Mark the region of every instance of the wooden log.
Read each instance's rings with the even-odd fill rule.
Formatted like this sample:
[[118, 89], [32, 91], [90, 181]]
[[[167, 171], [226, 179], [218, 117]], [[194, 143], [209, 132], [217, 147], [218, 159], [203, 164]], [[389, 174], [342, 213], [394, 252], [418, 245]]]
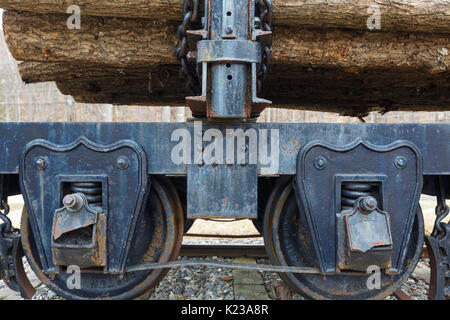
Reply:
[[[275, 107], [336, 112], [349, 115], [360, 115], [372, 110], [437, 111], [450, 109], [450, 78], [447, 73], [430, 74], [414, 73], [398, 73], [387, 70], [383, 71], [350, 73], [333, 69], [318, 69], [273, 65], [263, 88], [262, 95], [273, 101]], [[78, 102], [93, 103], [108, 103], [122, 105], [167, 105], [178, 106], [185, 105], [184, 97], [191, 94], [184, 86], [185, 80], [178, 75], [178, 65], [161, 66], [157, 69], [143, 68], [134, 69], [104, 68], [97, 66], [85, 66], [81, 69], [77, 66], [58, 63], [46, 63], [26, 62], [19, 65], [19, 70], [23, 78], [29, 82], [40, 81], [56, 81], [63, 94], [72, 95]]]
[[[85, 17], [80, 30], [68, 30], [64, 15], [43, 15], [10, 11], [4, 15], [4, 30], [7, 43], [12, 54], [16, 60], [25, 61], [58, 62], [70, 62], [76, 64], [102, 64], [114, 67], [135, 67], [142, 66], [151, 67], [177, 63], [173, 56], [173, 51], [177, 43], [175, 34], [176, 26], [148, 20]], [[387, 69], [403, 71], [418, 70], [431, 73], [447, 72], [450, 61], [448, 36], [444, 34], [411, 34], [407, 33], [395, 34], [379, 32], [353, 31], [335, 29], [319, 30], [279, 27], [275, 31], [272, 52], [272, 60], [274, 64], [293, 65], [326, 68], [340, 68], [349, 72], [353, 72], [365, 69]]]
[[[450, 87], [450, 77], [448, 73], [424, 74], [420, 72], [399, 73], [388, 69], [384, 70], [352, 72], [328, 68], [314, 68], [286, 65], [270, 65], [268, 79], [272, 81], [294, 81], [305, 84], [312, 83], [322, 83], [326, 81], [333, 82], [336, 87], [356, 88], [361, 87], [367, 88], [394, 87], [405, 87], [418, 88], [431, 86], [440, 87]], [[81, 68], [78, 64], [34, 62], [22, 62], [17, 66], [24, 83], [34, 83], [52, 81], [61, 81], [73, 79], [94, 79], [131, 77], [145, 79], [150, 79], [152, 75], [165, 79], [169, 75], [177, 77], [180, 65], [162, 65], [155, 68], [148, 67], [130, 68], [119, 68], [101, 65], [83, 65]], [[180, 77], [178, 85], [182, 85], [185, 80]]]
[[3, 23], [6, 42], [12, 55], [19, 61], [40, 61], [55, 62], [70, 61], [82, 64], [87, 63], [103, 64], [117, 67], [154, 65], [176, 63], [173, 52], [178, 42], [176, 38], [176, 26], [157, 21], [137, 19], [125, 19], [84, 17], [80, 30], [75, 29], [69, 30], [66, 24], [66, 17], [62, 15], [41, 15], [30, 13], [9, 11], [4, 14]]
[[[367, 8], [378, 7], [381, 13], [381, 27], [384, 32], [392, 30], [399, 31], [450, 32], [450, 1], [446, 0], [338, 0], [331, 1], [325, 0], [273, 0], [275, 25], [291, 25], [322, 28], [327, 27], [340, 28], [367, 29], [367, 19], [371, 14]], [[0, 8], [15, 10], [28, 11], [39, 13], [66, 13], [69, 5], [79, 5], [82, 15], [153, 19], [157, 20], [164, 19], [174, 21], [181, 21], [183, 0], [101, 0], [62, 0], [58, 1], [50, 0], [0, 0]]]
[[[352, 116], [363, 116], [369, 111], [377, 111], [386, 112], [395, 110], [410, 111], [440, 111], [449, 109], [450, 93], [450, 86], [447, 80], [446, 86], [427, 85], [414, 87], [397, 85], [376, 87], [363, 81], [356, 85], [357, 79], [341, 79], [337, 82], [335, 77], [327, 79], [322, 77], [319, 81], [312, 82], [296, 81], [290, 79], [276, 78], [269, 76], [264, 85], [262, 96], [273, 101], [274, 107], [334, 112]], [[90, 79], [74, 79], [57, 81], [58, 87], [62, 93], [72, 95], [77, 102], [94, 103], [105, 103], [129, 105], [167, 105], [178, 106], [185, 105], [185, 96], [189, 95], [189, 91], [182, 85], [182, 81], [175, 72], [171, 73], [170, 69], [160, 73], [152, 73], [151, 79], [128, 76]], [[435, 80], [440, 81], [438, 76]]]
[[[18, 69], [22, 79], [26, 83], [34, 83], [65, 80], [82, 78], [87, 79], [114, 77], [132, 76], [144, 78], [152, 72], [157, 72], [162, 68], [166, 68], [166, 66], [150, 67], [146, 67], [146, 66], [122, 68], [98, 64], [80, 65], [72, 63], [58, 62], [42, 62], [26, 61], [18, 63]], [[175, 65], [171, 65], [170, 70], [176, 70], [180, 66]]]

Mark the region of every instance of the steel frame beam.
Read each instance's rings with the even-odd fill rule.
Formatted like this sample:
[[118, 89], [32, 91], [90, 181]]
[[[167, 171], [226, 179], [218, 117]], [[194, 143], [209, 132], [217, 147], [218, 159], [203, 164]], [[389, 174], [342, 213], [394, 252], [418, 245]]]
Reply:
[[[258, 176], [294, 175], [296, 171], [297, 156], [301, 148], [311, 141], [320, 140], [336, 146], [344, 146], [358, 138], [375, 145], [387, 145], [399, 140], [407, 140], [417, 146], [423, 157], [423, 175], [450, 175], [450, 124], [332, 124], [322, 123], [316, 124], [300, 123], [211, 123], [198, 121], [183, 123], [64, 123], [58, 122], [36, 123], [12, 122], [0, 123], [0, 131], [2, 135], [0, 142], [0, 174], [18, 174], [21, 155], [27, 143], [37, 139], [43, 139], [58, 145], [69, 144], [83, 136], [90, 140], [100, 144], [111, 144], [124, 139], [133, 140], [144, 150], [148, 158], [148, 174], [157, 174], [183, 176], [187, 175], [188, 166], [182, 163], [177, 165], [171, 161], [171, 151], [180, 142], [178, 138], [171, 140], [174, 132], [179, 129], [189, 133], [193, 141], [195, 130], [203, 132], [209, 129], [219, 129], [226, 137], [226, 130], [232, 130], [241, 129], [245, 131], [251, 129], [260, 134], [266, 130], [268, 148], [270, 154], [270, 136], [279, 134], [279, 166], [274, 170], [264, 170], [268, 165], [257, 163]], [[192, 149], [192, 160], [195, 155]], [[207, 145], [209, 141], [202, 144]]]

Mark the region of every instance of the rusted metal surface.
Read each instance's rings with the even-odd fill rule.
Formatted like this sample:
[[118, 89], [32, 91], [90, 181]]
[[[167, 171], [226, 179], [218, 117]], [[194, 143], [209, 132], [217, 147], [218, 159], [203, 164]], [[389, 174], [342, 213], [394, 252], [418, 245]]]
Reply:
[[370, 195], [361, 197], [357, 193], [357, 198], [352, 209], [344, 209], [341, 213], [337, 215], [338, 223], [338, 229], [345, 229], [338, 233], [338, 268], [341, 270], [352, 270], [365, 272], [369, 266], [375, 264], [382, 269], [387, 270], [391, 267], [392, 243], [389, 214], [379, 210], [376, 199]]
[[400, 288], [398, 289], [394, 292], [394, 295], [397, 299], [402, 300], [412, 300], [411, 297]]
[[14, 248], [15, 264], [17, 281], [19, 286], [19, 290], [21, 294], [22, 298], [29, 300], [33, 297], [36, 291], [26, 274], [23, 263], [24, 252], [22, 246], [20, 238], [18, 244]]
[[422, 251], [422, 252], [420, 256], [421, 259], [428, 258], [430, 258], [430, 253], [429, 255], [428, 249], [426, 245], [424, 245]]
[[[107, 262], [107, 217], [106, 213], [102, 212], [101, 206], [92, 208], [88, 202], [87, 198], [83, 193], [67, 194], [63, 199], [64, 207], [56, 210], [54, 215], [51, 246], [53, 262], [55, 265], [64, 266], [76, 265], [80, 267], [93, 267], [106, 266]], [[101, 188], [98, 189], [101, 197]]]

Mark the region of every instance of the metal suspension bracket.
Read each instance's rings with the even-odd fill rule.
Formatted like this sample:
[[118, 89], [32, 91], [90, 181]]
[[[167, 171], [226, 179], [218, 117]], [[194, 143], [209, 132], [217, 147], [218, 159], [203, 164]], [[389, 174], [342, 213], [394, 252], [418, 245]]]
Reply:
[[124, 271], [136, 224], [151, 185], [147, 180], [147, 162], [145, 152], [132, 140], [122, 140], [110, 145], [97, 144], [84, 137], [80, 137], [70, 144], [58, 145], [45, 140], [34, 140], [26, 146], [22, 156], [20, 179], [33, 237], [40, 257], [43, 272], [52, 276], [61, 273], [66, 266], [76, 265], [82, 268], [97, 268], [106, 274], [120, 274]]
[[[257, 116], [271, 102], [257, 97], [258, 85], [264, 78], [267, 72], [267, 65], [270, 59], [272, 6], [269, 0], [247, 0], [243, 1], [231, 0], [207, 0], [204, 6], [205, 14], [202, 20], [203, 30], [188, 30], [182, 25], [179, 30], [180, 34], [186, 33], [186, 40], [181, 37], [181, 49], [176, 49], [176, 54], [182, 63], [182, 68], [190, 83], [194, 77], [184, 65], [185, 60], [195, 60], [201, 75], [201, 92], [199, 96], [187, 97], [186, 100], [194, 115], [205, 114], [208, 119], [243, 119]], [[192, 19], [195, 9], [184, 15], [186, 20]], [[189, 50], [185, 49], [187, 40]]]
[[430, 256], [431, 278], [430, 276], [429, 294], [428, 298], [431, 300], [450, 300], [450, 224], [441, 221], [449, 214], [450, 209], [445, 201], [445, 196], [444, 179], [442, 175], [437, 178], [437, 205], [435, 210], [436, 214], [435, 226], [430, 236], [426, 236], [425, 240]]
[[302, 148], [298, 156], [296, 181], [294, 187], [301, 216], [305, 216], [314, 245], [317, 259], [323, 273], [345, 272], [350, 271], [365, 272], [370, 265], [378, 265], [385, 273], [396, 274], [401, 273], [404, 266], [404, 254], [408, 249], [408, 241], [416, 214], [422, 183], [422, 164], [420, 150], [408, 141], [398, 141], [388, 145], [377, 146], [358, 138], [352, 143], [345, 146], [334, 146], [322, 141], [313, 141]]

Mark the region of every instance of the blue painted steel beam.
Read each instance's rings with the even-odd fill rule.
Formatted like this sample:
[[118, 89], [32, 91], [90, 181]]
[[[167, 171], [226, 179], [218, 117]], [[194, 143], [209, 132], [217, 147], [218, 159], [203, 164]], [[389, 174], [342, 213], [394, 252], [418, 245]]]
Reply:
[[[296, 171], [296, 164], [298, 152], [305, 144], [314, 140], [322, 140], [334, 145], [346, 145], [359, 138], [377, 145], [386, 145], [398, 140], [408, 140], [417, 146], [423, 155], [424, 175], [450, 175], [450, 124], [352, 124], [262, 123], [244, 124], [202, 123], [203, 132], [212, 128], [222, 131], [224, 137], [227, 129], [253, 129], [260, 134], [262, 128], [267, 130], [267, 140], [270, 150], [270, 136], [279, 134], [279, 165], [277, 170], [268, 174], [261, 170], [268, 165], [258, 164], [258, 176], [277, 174], [284, 175], [293, 175]], [[31, 123], [9, 122], [0, 124], [1, 139], [0, 144], [0, 173], [9, 174], [18, 174], [20, 156], [26, 144], [35, 139], [44, 139], [56, 144], [69, 144], [81, 136], [85, 136], [90, 140], [100, 144], [111, 144], [124, 139], [130, 139], [138, 143], [146, 153], [148, 158], [148, 174], [187, 175], [187, 164], [175, 164], [171, 159], [171, 151], [180, 141], [171, 141], [172, 134], [178, 129], [186, 129], [194, 141], [194, 123], [190, 122], [186, 123]], [[210, 143], [204, 141], [204, 146]]]

